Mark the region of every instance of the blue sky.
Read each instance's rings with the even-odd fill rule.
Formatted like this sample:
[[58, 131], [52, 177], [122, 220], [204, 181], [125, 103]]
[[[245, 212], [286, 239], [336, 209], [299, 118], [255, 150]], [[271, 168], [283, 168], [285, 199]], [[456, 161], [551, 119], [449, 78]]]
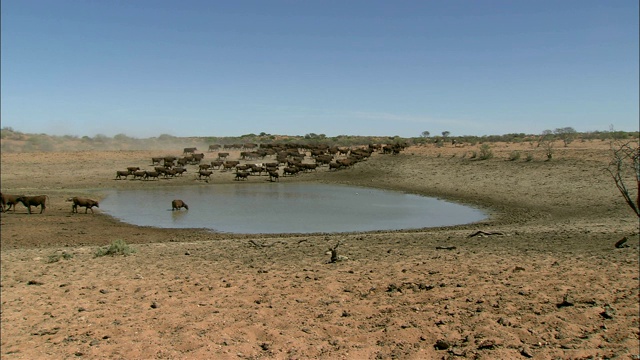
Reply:
[[53, 0], [3, 0], [1, 4], [1, 126], [24, 132], [84, 136], [124, 134], [140, 138], [169, 134], [176, 136], [237, 136], [250, 133], [394, 136], [415, 137], [428, 130], [434, 136], [448, 130], [452, 136], [526, 133], [539, 134], [544, 130], [570, 126], [579, 131], [608, 130], [611, 124], [616, 130], [637, 131], [639, 127], [639, 2], [635, 0], [554, 0], [500, 1], [496, 0], [364, 1], [295, 1], [121, 0], [107, 1]]

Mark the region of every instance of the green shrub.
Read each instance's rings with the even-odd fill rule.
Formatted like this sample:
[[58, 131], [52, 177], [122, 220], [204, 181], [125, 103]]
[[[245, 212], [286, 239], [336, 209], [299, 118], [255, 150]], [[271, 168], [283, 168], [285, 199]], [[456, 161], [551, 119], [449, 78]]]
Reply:
[[489, 144], [485, 143], [480, 146], [480, 160], [485, 160], [489, 159], [493, 157], [493, 153]]
[[520, 159], [521, 155], [519, 151], [512, 151], [509, 157], [509, 160], [512, 161], [516, 161]]
[[114, 241], [107, 247], [102, 248], [98, 248], [95, 253], [95, 257], [99, 257], [107, 255], [113, 256], [118, 255], [124, 255], [126, 256], [136, 252], [136, 250], [128, 245], [124, 240], [119, 239]]

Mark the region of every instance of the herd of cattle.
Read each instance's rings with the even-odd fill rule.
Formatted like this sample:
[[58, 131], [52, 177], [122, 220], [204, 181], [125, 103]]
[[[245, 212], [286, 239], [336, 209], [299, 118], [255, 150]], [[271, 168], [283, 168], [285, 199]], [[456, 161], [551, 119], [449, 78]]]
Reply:
[[[209, 145], [209, 152], [218, 151], [213, 161], [203, 163], [205, 155], [197, 152], [197, 147], [185, 148], [181, 157], [174, 156], [152, 157], [153, 170], [141, 170], [139, 166], [132, 166], [116, 172], [116, 179], [127, 179], [130, 175], [134, 179], [147, 180], [182, 176], [187, 170], [187, 165], [198, 166], [194, 171], [198, 180], [209, 179], [215, 169], [224, 172], [230, 171], [235, 174], [234, 180], [245, 180], [254, 175], [269, 175], [269, 181], [279, 181], [280, 176], [293, 176], [299, 173], [313, 171], [326, 166], [329, 171], [352, 168], [358, 162], [366, 160], [375, 152], [386, 154], [397, 154], [405, 148], [404, 144], [386, 145], [373, 145], [354, 147], [344, 147], [320, 145], [313, 146], [296, 144], [268, 144], [264, 145], [248, 144], [235, 144], [231, 145]], [[1, 203], [0, 212], [15, 211], [15, 206], [20, 203], [26, 207], [30, 215], [33, 207], [40, 207], [40, 213], [43, 213], [49, 200], [47, 195], [28, 196], [24, 195], [12, 195], [0, 193]], [[84, 207], [86, 213], [99, 205], [98, 201], [81, 197], [67, 198], [72, 204], [72, 213], [78, 213], [78, 207]], [[180, 200], [173, 200], [172, 210], [188, 209], [187, 204]], [[229, 160], [230, 153], [217, 150], [241, 150], [238, 160]]]
[[[49, 197], [46, 195], [29, 196], [23, 195], [12, 195], [0, 193], [1, 203], [0, 212], [9, 212], [13, 207], [13, 212], [15, 212], [15, 207], [18, 203], [22, 203], [28, 209], [28, 213], [32, 214], [31, 207], [40, 207], [40, 214], [42, 214], [46, 208], [46, 205], [49, 201]], [[98, 201], [81, 197], [73, 197], [66, 200], [72, 203], [72, 212], [77, 213], [77, 207], [85, 207], [85, 213], [87, 213], [89, 209], [93, 213], [93, 207], [99, 207]]]
[[[235, 173], [234, 180], [245, 180], [254, 175], [269, 175], [269, 181], [279, 181], [280, 176], [293, 176], [303, 172], [317, 171], [319, 167], [325, 167], [330, 171], [352, 168], [356, 163], [367, 159], [375, 152], [386, 154], [397, 154], [404, 149], [405, 145], [401, 144], [389, 145], [371, 145], [355, 147], [330, 147], [326, 145], [276, 144], [243, 144], [221, 145], [215, 144], [209, 146], [208, 152], [216, 152], [212, 161], [204, 162], [205, 153], [198, 153], [195, 147], [184, 148], [182, 156], [171, 156], [151, 157], [153, 169], [143, 170], [138, 166], [131, 166], [124, 170], [116, 170], [115, 180], [128, 179], [151, 180], [168, 179], [183, 175], [187, 170], [188, 165], [197, 166], [192, 170], [198, 180], [210, 180], [214, 170]], [[233, 160], [229, 159], [231, 152], [218, 150], [240, 150], [238, 159]]]

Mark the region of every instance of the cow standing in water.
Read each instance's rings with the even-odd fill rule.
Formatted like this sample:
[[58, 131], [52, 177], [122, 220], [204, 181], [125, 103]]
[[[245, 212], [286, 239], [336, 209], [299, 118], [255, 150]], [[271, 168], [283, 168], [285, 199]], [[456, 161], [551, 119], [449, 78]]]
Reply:
[[184, 207], [187, 211], [189, 209], [188, 205], [181, 200], [177, 199], [172, 201], [172, 211], [176, 210], [180, 211], [179, 210]]

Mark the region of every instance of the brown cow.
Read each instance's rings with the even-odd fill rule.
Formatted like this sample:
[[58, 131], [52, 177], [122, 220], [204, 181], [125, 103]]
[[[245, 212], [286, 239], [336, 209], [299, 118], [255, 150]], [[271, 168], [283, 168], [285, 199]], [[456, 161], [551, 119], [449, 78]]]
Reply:
[[158, 180], [159, 180], [160, 173], [156, 171], [145, 171], [144, 180], [148, 180], [150, 178], [154, 178]]
[[42, 214], [46, 207], [46, 201], [48, 200], [48, 196], [46, 195], [39, 195], [37, 196], [21, 196], [16, 200], [18, 201], [28, 208], [28, 213], [31, 214], [31, 206], [35, 206], [36, 207], [40, 206], [41, 208], [40, 214]]
[[296, 167], [295, 166], [291, 167], [285, 167], [283, 170], [283, 174], [284, 176], [289, 175], [296, 175], [299, 171], [300, 170]]
[[189, 209], [188, 205], [181, 200], [177, 199], [176, 199], [172, 201], [172, 211], [176, 210], [180, 211], [179, 210], [184, 207], [186, 210], [190, 210]]
[[[18, 200], [19, 198], [25, 196], [23, 195], [14, 195], [4, 194], [0, 193], [2, 209], [3, 212], [9, 211], [13, 206], [13, 210], [15, 213], [15, 205], [19, 202]], [[6, 208], [4, 207], [7, 206]]]
[[235, 175], [235, 179], [233, 180], [247, 180], [249, 175], [249, 172], [237, 172]]
[[[269, 176], [269, 181], [279, 181], [279, 173], [276, 171], [270, 171], [268, 172]], [[273, 180], [274, 179], [276, 180]]]
[[198, 154], [193, 154], [192, 157], [192, 163], [197, 164], [198, 164], [203, 160], [204, 156], [203, 152]]
[[142, 180], [145, 176], [146, 175], [146, 171], [142, 170], [138, 171], [136, 171], [133, 173], [134, 179], [139, 178]]
[[198, 174], [198, 178], [201, 179], [203, 176], [209, 179], [213, 172], [209, 170], [199, 170]]
[[86, 198], [80, 197], [73, 197], [66, 200], [73, 202], [72, 207], [72, 213], [78, 213], [78, 209], [77, 211], [78, 206], [83, 207], [85, 207], [85, 213], [87, 213], [89, 209], [90, 210], [94, 213], [92, 207], [98, 207], [99, 209], [99, 205], [98, 201]]
[[121, 179], [123, 176], [126, 179], [130, 174], [131, 173], [127, 170], [128, 171], [122, 171], [118, 170], [116, 174], [116, 179]]
[[304, 164], [300, 164], [301, 169], [304, 171], [316, 171], [317, 165], [318, 164], [302, 163]]
[[342, 168], [344, 166], [341, 164], [336, 162], [332, 162], [330, 163], [329, 164], [329, 171], [333, 170], [337, 170]]
[[157, 167], [154, 167], [154, 171], [159, 173], [159, 175], [163, 175], [166, 176], [166, 174], [167, 168], [159, 166], [155, 166]]
[[172, 170], [174, 170], [176, 175], [178, 175], [182, 176], [183, 173], [188, 171], [186, 170], [188, 169], [186, 169], [182, 167], [176, 167], [176, 168]]
[[152, 165], [159, 164], [164, 160], [164, 157], [152, 157]]

